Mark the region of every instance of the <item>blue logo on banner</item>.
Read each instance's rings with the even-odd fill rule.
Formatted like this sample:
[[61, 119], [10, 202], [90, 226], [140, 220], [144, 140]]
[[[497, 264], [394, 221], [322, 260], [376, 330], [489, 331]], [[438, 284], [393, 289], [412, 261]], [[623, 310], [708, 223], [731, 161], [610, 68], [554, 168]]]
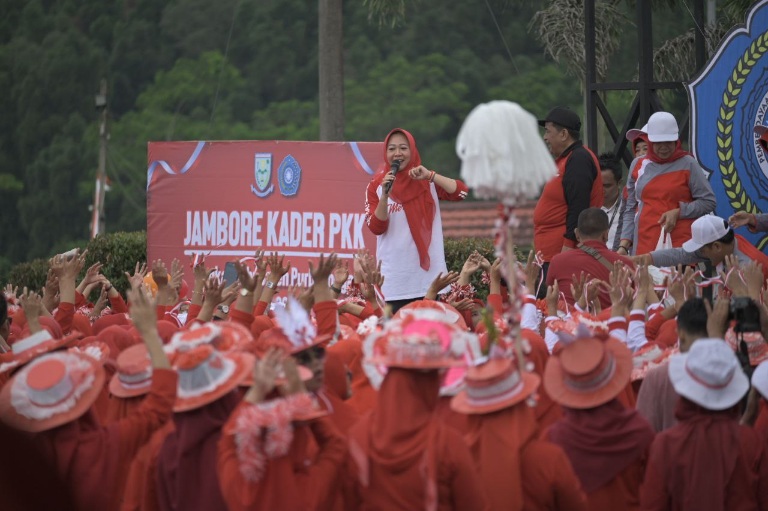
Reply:
[[[768, 0], [762, 0], [754, 5], [748, 15], [746, 25], [735, 26], [721, 42], [715, 54], [704, 69], [691, 83], [686, 85], [692, 110], [691, 119], [692, 149], [707, 174], [717, 199], [717, 215], [726, 219], [737, 210], [758, 214], [768, 203], [768, 156], [761, 146], [754, 127], [768, 124]], [[751, 234], [745, 227], [738, 231], [762, 251], [768, 243], [768, 237], [763, 233]]]
[[274, 191], [274, 187], [271, 183], [272, 161], [272, 153], [255, 153], [254, 176], [256, 187], [251, 184], [251, 191], [259, 197], [263, 198], [269, 195]]
[[287, 197], [291, 197], [296, 195], [301, 181], [301, 168], [297, 160], [292, 155], [287, 155], [281, 163], [278, 169], [278, 182], [281, 194]]

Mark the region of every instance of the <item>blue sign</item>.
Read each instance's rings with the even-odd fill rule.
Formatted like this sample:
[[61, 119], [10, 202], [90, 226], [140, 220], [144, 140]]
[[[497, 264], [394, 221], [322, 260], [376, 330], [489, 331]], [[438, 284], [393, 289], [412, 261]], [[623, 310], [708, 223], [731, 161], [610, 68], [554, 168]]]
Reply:
[[278, 182], [281, 194], [287, 197], [291, 197], [297, 194], [301, 179], [301, 168], [297, 160], [291, 155], [287, 155], [281, 163], [278, 169]]
[[[692, 150], [706, 172], [716, 196], [718, 216], [725, 218], [738, 211], [757, 213], [768, 212], [768, 156], [758, 142], [759, 138], [754, 131], [755, 126], [768, 124], [768, 0], [761, 0], [753, 6], [746, 19], [746, 25], [735, 26], [723, 39], [707, 66], [691, 83], [686, 85], [692, 110], [691, 118]], [[751, 234], [744, 226], [739, 233], [763, 251], [768, 243], [768, 233]]]

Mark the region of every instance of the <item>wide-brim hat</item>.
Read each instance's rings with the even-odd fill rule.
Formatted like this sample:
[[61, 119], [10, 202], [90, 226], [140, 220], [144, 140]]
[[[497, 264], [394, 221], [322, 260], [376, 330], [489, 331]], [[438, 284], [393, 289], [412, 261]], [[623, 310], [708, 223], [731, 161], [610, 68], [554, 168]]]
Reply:
[[764, 399], [768, 400], [768, 360], [758, 365], [754, 372], [753, 372], [751, 381], [752, 385], [760, 394]]
[[367, 354], [365, 362], [369, 364], [408, 369], [440, 369], [465, 366], [466, 336], [475, 335], [463, 331], [452, 324], [436, 321], [406, 318], [402, 321], [392, 320], [386, 329], [369, 335], [365, 342], [373, 347]]
[[290, 339], [280, 327], [274, 327], [263, 332], [255, 343], [255, 350], [260, 354], [266, 353], [267, 350], [272, 347], [277, 347], [283, 350], [287, 353], [293, 355], [314, 347], [327, 344], [333, 340], [333, 335], [328, 334], [305, 338], [298, 342], [292, 342]]
[[12, 345], [12, 350], [13, 356], [11, 360], [0, 365], [0, 373], [11, 370], [15, 370], [25, 365], [35, 358], [47, 353], [66, 348], [72, 347], [78, 339], [82, 337], [81, 332], [73, 332], [59, 339], [53, 338], [45, 329], [24, 339], [18, 341]]
[[219, 352], [209, 345], [203, 345], [178, 355], [174, 362], [174, 368], [179, 375], [179, 380], [176, 400], [173, 411], [179, 413], [193, 410], [213, 402], [222, 397], [237, 387], [242, 380], [252, 371], [255, 359], [253, 355], [241, 352]]
[[11, 427], [23, 431], [34, 433], [46, 431], [73, 421], [85, 414], [97, 399], [104, 385], [105, 375], [103, 368], [90, 355], [61, 351], [40, 356], [16, 372], [0, 391], [0, 420]]
[[451, 399], [451, 408], [457, 412], [467, 414], [483, 414], [495, 412], [515, 405], [523, 401], [536, 391], [540, 383], [540, 377], [533, 373], [520, 371], [512, 359], [493, 359], [479, 366], [468, 368], [464, 380], [464, 389]]
[[[302, 382], [306, 382], [312, 379], [314, 375], [310, 369], [302, 365], [297, 365], [297, 370], [299, 377]], [[249, 387], [253, 385], [254, 381], [252, 372], [249, 373], [238, 385], [242, 387]], [[278, 374], [275, 380], [275, 385], [278, 386], [287, 383], [287, 379], [284, 374]]]
[[605, 339], [591, 337], [577, 339], [564, 345], [562, 349], [548, 359], [544, 375], [544, 387], [551, 399], [568, 408], [583, 409], [593, 408], [608, 402], [620, 394], [629, 382], [633, 367], [632, 354], [625, 344], [612, 337]]
[[665, 348], [657, 343], [653, 342], [649, 342], [636, 351], [633, 355], [633, 369], [631, 375], [631, 381], [643, 380], [649, 371], [665, 363], [673, 355], [680, 351], [676, 348]]
[[137, 397], [148, 393], [151, 387], [153, 370], [150, 357], [146, 347], [143, 343], [132, 346], [121, 352], [116, 361], [116, 372], [112, 377], [109, 384], [109, 390], [112, 395], [121, 398], [128, 398]]
[[110, 354], [110, 350], [107, 344], [98, 340], [93, 336], [88, 338], [75, 341], [74, 345], [67, 351], [81, 353], [91, 357], [101, 365], [104, 366], [110, 363], [109, 358]]
[[446, 303], [434, 300], [425, 299], [414, 301], [400, 308], [392, 318], [399, 319], [406, 319], [408, 318], [442, 322], [456, 325], [463, 330], [467, 330], [467, 325], [461, 313], [451, 305]]
[[724, 410], [732, 407], [740, 401], [749, 389], [749, 381], [740, 366], [737, 357], [727, 343], [721, 339], [699, 339], [693, 344], [688, 352], [672, 356], [669, 361], [669, 378], [678, 394], [709, 410]]

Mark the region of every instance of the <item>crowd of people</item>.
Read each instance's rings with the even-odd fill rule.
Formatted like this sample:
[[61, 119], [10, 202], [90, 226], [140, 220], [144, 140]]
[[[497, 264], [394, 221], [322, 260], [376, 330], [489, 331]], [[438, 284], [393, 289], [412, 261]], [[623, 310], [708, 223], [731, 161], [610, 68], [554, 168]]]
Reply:
[[[379, 238], [376, 256], [361, 250], [350, 264], [332, 253], [309, 264], [314, 284], [307, 289], [279, 289], [291, 262], [278, 253], [255, 253], [255, 268], [236, 261], [237, 281], [226, 286], [201, 257], [190, 264], [194, 281], [188, 286], [179, 260], [140, 262], [125, 271], [129, 284], [124, 296], [80, 251], [51, 257], [46, 285], [40, 293], [8, 283], [0, 300], [0, 493], [4, 509], [189, 511], [200, 510], [768, 510], [768, 259], [733, 229], [768, 230], [768, 217], [741, 212], [726, 220], [713, 216], [715, 197], [694, 157], [682, 151], [674, 118], [665, 112], [654, 114], [645, 128], [628, 133], [637, 156], [630, 167], [623, 194], [621, 169], [610, 155], [596, 156], [580, 142], [580, 119], [568, 109], [556, 108], [540, 123], [559, 173], [546, 185], [534, 215], [534, 248], [523, 263], [471, 253], [460, 268], [446, 268], [438, 201], [465, 199], [467, 185], [424, 167], [411, 133], [397, 128], [386, 137], [382, 167], [366, 191], [366, 225]], [[279, 291], [289, 295], [285, 307], [272, 303]], [[701, 262], [715, 270], [711, 277], [695, 266]], [[475, 288], [473, 275], [488, 289]], [[711, 287], [712, 301], [700, 296]]]

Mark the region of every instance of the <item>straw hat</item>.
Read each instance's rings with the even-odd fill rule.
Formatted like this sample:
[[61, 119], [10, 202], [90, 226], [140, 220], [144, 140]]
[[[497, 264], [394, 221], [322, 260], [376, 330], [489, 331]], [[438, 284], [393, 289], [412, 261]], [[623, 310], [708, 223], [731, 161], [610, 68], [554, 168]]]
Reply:
[[46, 329], [18, 341], [11, 346], [13, 356], [10, 361], [0, 365], [0, 373], [1, 373], [21, 367], [40, 355], [64, 348], [72, 347], [76, 341], [82, 337], [82, 333], [74, 332], [59, 339], [54, 339]]
[[116, 371], [110, 380], [109, 389], [110, 393], [115, 396], [121, 398], [128, 398], [140, 396], [148, 393], [152, 382], [153, 367], [146, 347], [143, 343], [132, 346], [121, 352], [117, 359], [116, 366]]
[[234, 389], [248, 374], [252, 369], [254, 362], [254, 357], [246, 353], [232, 352], [226, 353], [217, 351], [210, 345], [204, 344], [178, 354], [174, 362], [174, 368], [179, 375], [177, 397], [173, 412], [183, 412], [193, 410], [215, 401]]
[[615, 338], [578, 337], [568, 342], [561, 342], [562, 348], [548, 359], [544, 375], [544, 387], [552, 399], [564, 406], [579, 409], [593, 408], [605, 403], [616, 397], [626, 386], [629, 381], [633, 365], [632, 354], [625, 344]]
[[501, 410], [519, 403], [535, 392], [541, 382], [538, 375], [531, 373], [521, 373], [512, 359], [505, 358], [491, 360], [484, 364], [469, 368], [464, 378], [465, 388], [451, 400], [451, 408], [457, 412], [467, 414], [485, 414]]
[[738, 359], [730, 347], [722, 339], [700, 339], [693, 344], [687, 353], [681, 353], [670, 358], [669, 367], [669, 378], [678, 394], [709, 410], [725, 410], [737, 404], [749, 389], [749, 380], [740, 367]]
[[96, 400], [102, 389], [105, 377], [103, 368], [92, 358], [83, 354], [61, 351], [40, 356], [17, 372], [0, 391], [0, 419], [6, 424], [16, 429], [34, 433], [48, 430], [70, 422], [82, 416]]

